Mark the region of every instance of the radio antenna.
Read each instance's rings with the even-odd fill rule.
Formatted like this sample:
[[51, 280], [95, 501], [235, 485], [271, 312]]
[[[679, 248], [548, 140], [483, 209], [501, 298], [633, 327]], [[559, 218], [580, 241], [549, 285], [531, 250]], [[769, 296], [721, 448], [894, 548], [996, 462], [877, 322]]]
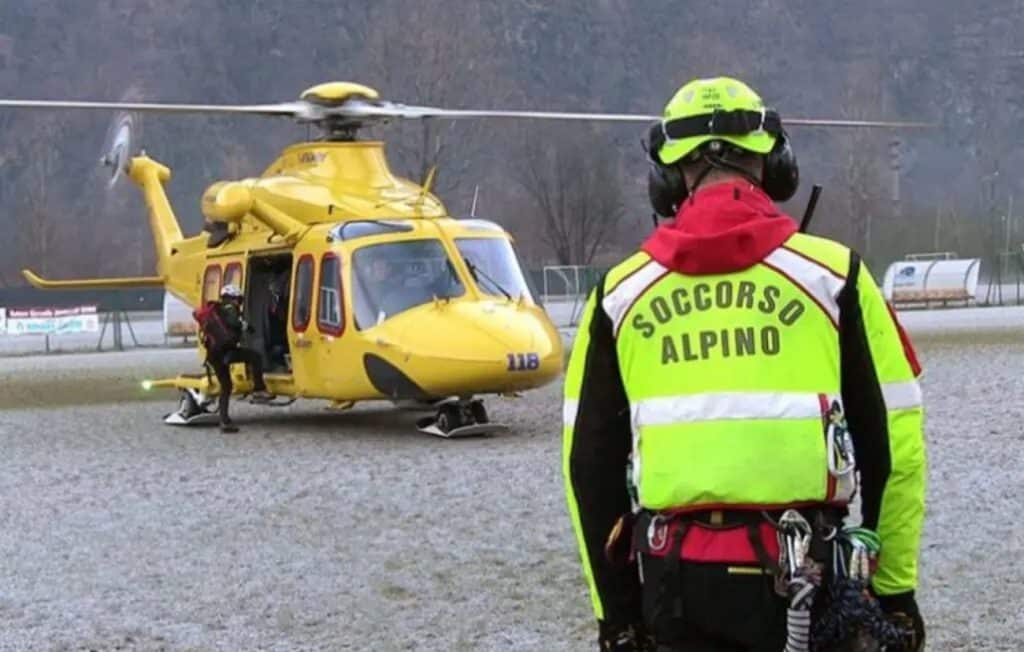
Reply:
[[809, 200], [799, 228], [800, 233], [806, 233], [811, 220], [822, 189], [821, 185], [815, 185], [813, 186]]

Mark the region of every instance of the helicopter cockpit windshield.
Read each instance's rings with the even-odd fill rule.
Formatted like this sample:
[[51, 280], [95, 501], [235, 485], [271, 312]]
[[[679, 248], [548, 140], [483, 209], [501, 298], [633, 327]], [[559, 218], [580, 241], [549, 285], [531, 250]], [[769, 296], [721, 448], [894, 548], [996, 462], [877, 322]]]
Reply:
[[364, 330], [400, 313], [438, 298], [453, 298], [464, 294], [465, 289], [454, 269], [441, 242], [437, 240], [415, 240], [369, 245], [359, 248], [353, 254], [352, 272], [354, 277], [354, 316], [357, 329]]
[[532, 301], [532, 297], [518, 261], [510, 244], [505, 238], [483, 237], [466, 237], [455, 239], [456, 246], [467, 264], [480, 291], [486, 294], [505, 298], [514, 299], [524, 296]]

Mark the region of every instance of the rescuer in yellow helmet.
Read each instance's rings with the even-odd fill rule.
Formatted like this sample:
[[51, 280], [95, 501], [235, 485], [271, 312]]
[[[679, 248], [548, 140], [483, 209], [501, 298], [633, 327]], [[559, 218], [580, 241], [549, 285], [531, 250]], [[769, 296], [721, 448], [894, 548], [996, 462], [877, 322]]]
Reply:
[[[922, 650], [925, 630], [915, 599], [925, 491], [925, 459], [920, 369], [910, 343], [858, 254], [839, 243], [805, 234], [772, 202], [790, 199], [798, 187], [798, 167], [780, 119], [751, 88], [736, 79], [718, 78], [688, 82], [674, 95], [650, 135], [650, 199], [656, 211], [675, 220], [659, 226], [639, 251], [609, 271], [590, 295], [578, 329], [565, 381], [563, 467], [570, 511], [599, 629], [600, 649], [749, 650], [831, 649], [867, 635], [890, 650]], [[862, 501], [860, 527], [845, 523], [849, 504], [858, 491]]]

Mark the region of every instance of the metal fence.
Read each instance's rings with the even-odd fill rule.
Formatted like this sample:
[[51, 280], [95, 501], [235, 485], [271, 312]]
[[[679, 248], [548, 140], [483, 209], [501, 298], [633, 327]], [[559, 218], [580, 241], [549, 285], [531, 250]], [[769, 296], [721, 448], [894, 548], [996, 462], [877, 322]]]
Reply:
[[561, 328], [572, 328], [577, 325], [588, 296], [596, 285], [607, 271], [609, 267], [569, 265], [552, 265], [537, 269], [528, 270], [527, 274], [534, 293], [539, 299], [555, 325]]

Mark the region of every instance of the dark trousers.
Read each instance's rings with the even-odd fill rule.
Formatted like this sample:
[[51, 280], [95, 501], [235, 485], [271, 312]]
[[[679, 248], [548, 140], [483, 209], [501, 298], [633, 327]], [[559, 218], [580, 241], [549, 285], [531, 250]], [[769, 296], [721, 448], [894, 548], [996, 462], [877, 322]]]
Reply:
[[784, 649], [786, 641], [786, 601], [775, 593], [773, 575], [730, 573], [728, 565], [690, 562], [679, 560], [675, 570], [662, 558], [643, 555], [643, 608], [645, 624], [657, 641], [659, 651], [701, 652], [706, 651], [730, 652], [735, 651], [779, 652]]
[[254, 391], [261, 391], [266, 389], [263, 373], [263, 367], [262, 358], [259, 353], [253, 350], [240, 347], [236, 347], [219, 354], [211, 354], [207, 361], [213, 369], [221, 389], [218, 401], [218, 410], [221, 423], [231, 422], [228, 413], [229, 400], [233, 390], [233, 384], [230, 373], [229, 364], [243, 362], [249, 367], [253, 377]]

